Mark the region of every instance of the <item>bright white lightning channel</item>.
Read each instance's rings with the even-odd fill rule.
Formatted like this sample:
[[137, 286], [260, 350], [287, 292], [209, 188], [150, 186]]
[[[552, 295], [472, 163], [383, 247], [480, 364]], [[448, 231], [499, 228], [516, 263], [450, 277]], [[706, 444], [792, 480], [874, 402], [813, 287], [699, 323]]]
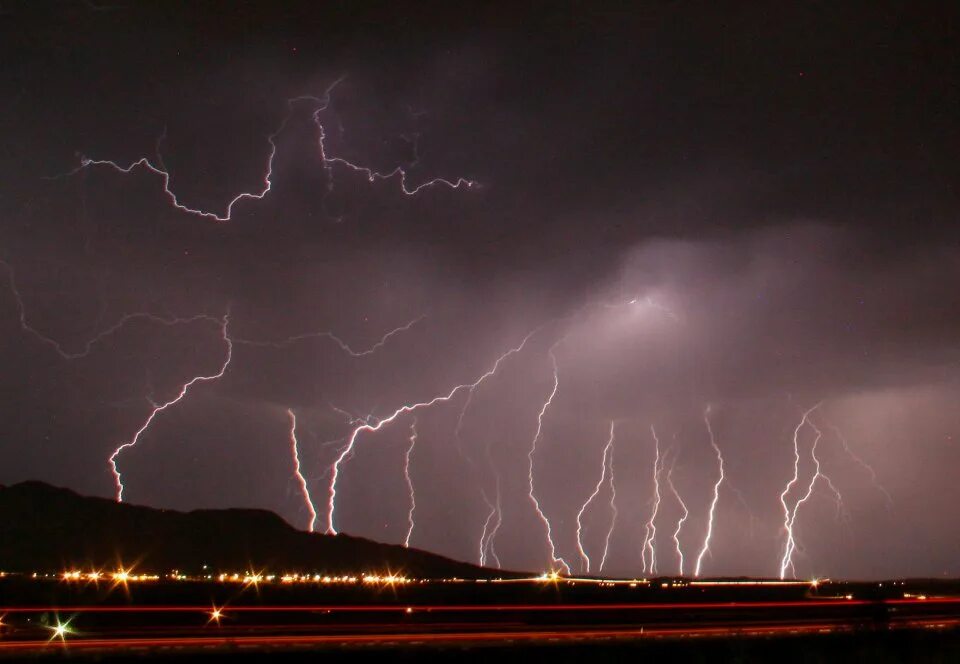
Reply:
[[524, 349], [529, 340], [540, 330], [542, 325], [526, 335], [519, 345], [507, 351], [496, 359], [492, 367], [473, 382], [457, 385], [446, 393], [434, 397], [428, 400], [404, 405], [395, 410], [392, 414], [373, 423], [364, 423], [355, 427], [348, 436], [347, 443], [343, 448], [331, 467], [331, 476], [328, 492], [326, 533], [331, 534], [338, 534], [335, 522], [337, 487], [342, 464], [352, 453], [359, 435], [364, 432], [372, 433], [391, 423], [403, 414], [414, 412], [441, 403], [447, 403], [462, 391], [475, 387], [496, 373], [503, 361]]
[[582, 535], [582, 519], [589, 506], [599, 493], [606, 480], [608, 464], [608, 460], [611, 454], [614, 440], [614, 423], [611, 422], [608, 440], [602, 452], [601, 473], [600, 477], [593, 491], [588, 497], [579, 510], [576, 517], [577, 528], [576, 532], [577, 546], [585, 573], [590, 573], [591, 561], [583, 546]]
[[410, 433], [408, 445], [405, 451], [403, 471], [409, 496], [409, 508], [407, 517], [408, 523], [408, 527], [404, 541], [404, 546], [409, 547], [415, 524], [414, 517], [416, 506], [415, 490], [410, 471], [411, 459], [417, 440], [416, 418], [413, 418], [410, 427]]
[[[809, 500], [813, 493], [818, 479], [822, 479], [833, 494], [837, 505], [838, 519], [844, 512], [843, 500], [841, 494], [831, 479], [822, 469], [820, 460], [817, 454], [817, 449], [823, 433], [813, 422], [811, 415], [822, 403], [818, 403], [804, 413], [801, 420], [794, 432], [794, 444], [795, 458], [794, 477], [788, 484], [781, 495], [781, 501], [785, 515], [784, 528], [786, 532], [786, 539], [783, 556], [780, 565], [780, 578], [784, 579], [789, 568], [795, 577], [796, 573], [793, 561], [793, 555], [797, 547], [795, 526], [800, 507]], [[789, 491], [799, 478], [799, 444], [798, 440], [799, 432], [805, 423], [814, 430], [815, 436], [810, 452], [814, 467], [814, 472], [808, 484], [805, 493], [794, 504], [792, 510], [788, 508], [786, 498]]]
[[683, 511], [683, 513], [678, 520], [677, 525], [673, 533], [673, 538], [678, 559], [678, 575], [682, 577], [684, 572], [684, 558], [680, 540], [680, 533], [684, 523], [689, 515], [689, 510], [680, 495], [673, 481], [673, 475], [676, 457], [674, 457], [674, 463], [672, 463], [667, 475], [667, 484], [672, 494]]
[[717, 457], [719, 475], [713, 490], [713, 496], [708, 513], [708, 524], [702, 547], [696, 560], [694, 571], [694, 576], [699, 577], [704, 556], [708, 553], [714, 526], [716, 508], [719, 498], [719, 489], [724, 480], [724, 462], [721, 451], [716, 442], [709, 416], [711, 411], [711, 406], [709, 405], [705, 408], [704, 415], [704, 421], [709, 437], [711, 446]]
[[221, 334], [226, 347], [226, 353], [225, 358], [219, 370], [215, 374], [197, 376], [181, 386], [180, 390], [174, 398], [162, 404], [155, 404], [153, 409], [143, 424], [137, 431], [131, 440], [118, 446], [109, 457], [108, 462], [115, 484], [117, 502], [122, 502], [124, 485], [117, 464], [117, 459], [124, 450], [135, 446], [154, 420], [159, 414], [183, 399], [195, 384], [214, 381], [222, 377], [225, 373], [232, 359], [233, 343], [228, 334], [229, 313], [223, 317], [221, 324]]
[[286, 127], [297, 104], [307, 102], [317, 105], [312, 114], [312, 120], [318, 131], [318, 151], [325, 170], [329, 173], [334, 165], [339, 165], [366, 176], [369, 182], [399, 178], [401, 193], [412, 196], [424, 189], [436, 186], [444, 186], [454, 189], [476, 186], [476, 182], [463, 178], [454, 179], [436, 178], [412, 187], [408, 185], [408, 173], [402, 166], [385, 173], [381, 173], [342, 158], [328, 155], [325, 144], [325, 131], [320, 119], [321, 114], [329, 108], [332, 90], [343, 80], [343, 76], [327, 88], [323, 97], [301, 96], [287, 100], [287, 112], [277, 129], [266, 137], [269, 148], [261, 188], [257, 191], [243, 192], [234, 196], [226, 205], [222, 213], [191, 207], [183, 203], [171, 187], [171, 173], [163, 165], [159, 158], [155, 164], [149, 157], [142, 157], [124, 166], [115, 161], [103, 159], [81, 158], [80, 166], [66, 175], [71, 175], [88, 168], [98, 166], [108, 167], [122, 174], [128, 174], [139, 168], [161, 177], [164, 193], [173, 207], [185, 213], [217, 222], [231, 221], [235, 205], [244, 200], [262, 200], [271, 190], [274, 161], [277, 151], [277, 139]]
[[650, 518], [645, 525], [645, 537], [642, 549], [642, 556], [643, 570], [652, 574], [656, 573], [656, 552], [655, 548], [656, 530], [655, 522], [659, 509], [661, 500], [660, 483], [659, 479], [662, 469], [659, 440], [653, 424], [650, 429], [655, 445], [655, 455], [653, 469], [653, 485], [654, 489], [653, 502]]
[[546, 412], [552, 403], [558, 391], [559, 385], [558, 367], [556, 357], [552, 347], [549, 352], [553, 371], [553, 386], [551, 391], [538, 414], [536, 431], [531, 443], [528, 454], [528, 496], [538, 517], [544, 525], [549, 549], [550, 565], [554, 566], [559, 563], [569, 575], [571, 567], [562, 559], [557, 556], [556, 549], [552, 534], [552, 529], [550, 521], [543, 511], [535, 494], [534, 483], [534, 457], [542, 432], [543, 419]]
[[[614, 472], [614, 454], [615, 448], [611, 446], [608, 459], [609, 467], [609, 490], [610, 498], [609, 505], [611, 516], [609, 527], [605, 539], [604, 547], [599, 569], [602, 572], [606, 563], [610, 547], [611, 538], [615, 528], [618, 514], [618, 510], [616, 504], [616, 490]], [[610, 439], [612, 443], [615, 436], [615, 421], [611, 421], [610, 432]]]
[[290, 425], [289, 434], [289, 439], [291, 451], [291, 455], [294, 466], [293, 472], [298, 484], [305, 506], [309, 512], [308, 532], [314, 532], [317, 513], [311, 497], [306, 479], [301, 471], [301, 464], [299, 456], [297, 433], [296, 434], [297, 424], [296, 415], [292, 409], [288, 408], [287, 413]]

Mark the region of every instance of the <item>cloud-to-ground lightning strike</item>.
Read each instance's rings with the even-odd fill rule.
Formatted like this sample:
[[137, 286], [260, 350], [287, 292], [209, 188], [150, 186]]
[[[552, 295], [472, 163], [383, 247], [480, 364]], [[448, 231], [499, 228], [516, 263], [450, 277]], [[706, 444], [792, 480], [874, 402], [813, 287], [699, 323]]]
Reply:
[[779, 571], [781, 580], [785, 578], [787, 568], [792, 566], [791, 557], [794, 545], [794, 539], [791, 518], [791, 510], [787, 503], [787, 497], [793, 487], [799, 480], [799, 463], [800, 459], [799, 444], [799, 435], [801, 430], [812, 412], [821, 406], [819, 402], [808, 410], [804, 412], [801, 419], [793, 433], [793, 448], [794, 454], [793, 475], [784, 488], [780, 495], [780, 500], [784, 515], [784, 529], [786, 536], [786, 541]]
[[297, 424], [296, 415], [292, 409], [288, 408], [287, 413], [290, 425], [289, 432], [289, 438], [294, 476], [298, 484], [304, 503], [309, 515], [309, 519], [307, 528], [310, 533], [314, 532], [317, 513], [312, 500], [306, 478], [304, 476], [301, 471], [301, 464], [299, 455], [297, 433], [296, 434]]
[[570, 567], [564, 560], [556, 555], [556, 547], [553, 539], [551, 523], [549, 519], [542, 510], [539, 501], [535, 495], [533, 470], [534, 466], [534, 456], [536, 452], [538, 442], [542, 434], [542, 427], [544, 415], [552, 403], [558, 391], [559, 385], [559, 371], [553, 347], [549, 352], [553, 371], [553, 386], [551, 391], [538, 414], [537, 427], [528, 452], [528, 496], [538, 517], [544, 523], [547, 541], [549, 547], [550, 565], [554, 566], [559, 563], [569, 575]]
[[[645, 525], [645, 537], [641, 553], [644, 572], [656, 573], [656, 551], [655, 547], [656, 531], [655, 521], [658, 514], [661, 501], [660, 482], [660, 476], [662, 469], [660, 450], [660, 443], [653, 424], [650, 428], [655, 445], [655, 455], [653, 469], [653, 485], [654, 491], [652, 508], [650, 518]], [[649, 554], [649, 566], [648, 563], [648, 552]]]
[[412, 419], [410, 427], [410, 434], [407, 447], [404, 456], [404, 464], [403, 468], [404, 476], [409, 496], [409, 508], [407, 517], [408, 527], [404, 541], [404, 546], [409, 547], [415, 525], [414, 516], [416, 508], [416, 502], [414, 486], [410, 472], [411, 459], [417, 440], [416, 418]]
[[602, 452], [601, 475], [593, 491], [582, 505], [576, 516], [577, 529], [576, 532], [577, 546], [585, 573], [590, 573], [591, 561], [583, 546], [582, 537], [582, 518], [588, 507], [597, 496], [606, 480], [608, 464], [608, 459], [611, 453], [613, 442], [613, 424], [611, 424], [610, 433], [608, 440]]
[[846, 438], [838, 427], [832, 424], [827, 425], [833, 430], [837, 438], [841, 443], [843, 449], [850, 459], [863, 468], [869, 475], [872, 485], [884, 496], [888, 510], [893, 504], [893, 500], [890, 494], [884, 486], [880, 483], [875, 469], [858, 455], [851, 449]]
[[[801, 420], [794, 432], [795, 462], [795, 477], [781, 495], [781, 502], [785, 511], [785, 518], [784, 527], [787, 535], [780, 567], [780, 578], [784, 580], [788, 567], [795, 574], [795, 569], [792, 558], [797, 546], [795, 531], [796, 519], [801, 505], [808, 501], [812, 495], [818, 479], [822, 479], [834, 495], [837, 506], [837, 514], [839, 519], [844, 513], [844, 509], [842, 495], [832, 480], [822, 469], [820, 460], [817, 454], [817, 448], [822, 437], [822, 432], [813, 421], [811, 415], [822, 403], [818, 403], [810, 409], [804, 412]], [[798, 440], [799, 432], [805, 423], [812, 428], [815, 434], [810, 453], [814, 466], [814, 472], [810, 479], [805, 492], [794, 504], [792, 510], [787, 507], [786, 497], [792, 485], [799, 480], [799, 447]]]
[[680, 495], [672, 479], [675, 466], [676, 457], [667, 473], [667, 485], [683, 512], [678, 520], [677, 525], [673, 533], [673, 538], [678, 559], [678, 575], [682, 577], [684, 568], [684, 558], [680, 540], [680, 535], [683, 525], [689, 514], [689, 510]]
[[[488, 439], [485, 451], [487, 461], [495, 482], [495, 500], [491, 503], [484, 489], [480, 489], [483, 499], [490, 511], [484, 525], [480, 540], [480, 564], [484, 567], [488, 558], [492, 559], [499, 569], [501, 564], [495, 548], [495, 538], [502, 524], [503, 516], [501, 498], [501, 479], [500, 474], [495, 464], [492, 453], [492, 441]], [[492, 528], [488, 530], [490, 519], [495, 516], [496, 520]]]
[[325, 338], [333, 342], [343, 351], [350, 356], [357, 358], [372, 355], [385, 346], [392, 337], [407, 331], [425, 319], [426, 315], [422, 315], [383, 334], [379, 340], [369, 347], [357, 350], [332, 332], [328, 331], [322, 331], [299, 334], [277, 341], [252, 340], [241, 338], [233, 338], [234, 344], [261, 347], [284, 348], [304, 340]]
[[609, 467], [609, 487], [610, 499], [609, 504], [611, 515], [610, 524], [605, 539], [604, 547], [599, 569], [602, 572], [606, 563], [610, 547], [610, 543], [617, 519], [618, 511], [616, 504], [616, 489], [614, 473], [614, 466], [613, 462], [615, 449], [612, 445], [615, 439], [615, 422], [613, 419], [610, 425], [610, 441], [611, 445], [610, 452], [608, 459]]
[[373, 423], [366, 422], [355, 427], [347, 438], [347, 442], [332, 465], [330, 482], [328, 490], [327, 515], [327, 524], [326, 533], [331, 534], [338, 534], [335, 525], [335, 514], [337, 487], [341, 466], [351, 454], [358, 438], [362, 432], [372, 433], [395, 420], [403, 414], [417, 411], [441, 403], [447, 403], [462, 391], [475, 387], [496, 373], [503, 362], [508, 358], [522, 351], [530, 339], [544, 326], [539, 326], [526, 335], [519, 345], [510, 349], [497, 358], [492, 367], [471, 383], [466, 383], [455, 386], [446, 393], [434, 397], [428, 400], [404, 405], [395, 410], [392, 414]]
[[225, 358], [219, 370], [213, 374], [196, 376], [181, 386], [180, 390], [174, 398], [162, 404], [154, 404], [153, 409], [143, 424], [130, 440], [118, 446], [109, 457], [108, 463], [115, 482], [117, 502], [122, 502], [124, 486], [122, 482], [122, 478], [117, 466], [117, 457], [125, 450], [135, 446], [154, 420], [159, 414], [183, 399], [194, 385], [217, 380], [224, 375], [232, 359], [233, 349], [233, 343], [228, 333], [229, 313], [221, 319], [221, 334], [226, 347]]
[[71, 175], [93, 166], [104, 166], [126, 175], [139, 167], [161, 177], [164, 193], [173, 207], [185, 213], [218, 222], [231, 221], [235, 205], [243, 200], [261, 200], [271, 191], [274, 162], [277, 151], [277, 139], [286, 127], [297, 104], [301, 102], [311, 102], [317, 104], [311, 116], [318, 133], [318, 150], [325, 170], [330, 173], [333, 165], [339, 165], [364, 175], [371, 182], [399, 177], [402, 193], [412, 196], [424, 189], [438, 185], [454, 189], [476, 186], [476, 182], [463, 178], [452, 181], [444, 178], [435, 178], [413, 187], [408, 187], [408, 172], [400, 166], [386, 173], [377, 172], [368, 167], [358, 165], [340, 157], [328, 156], [325, 145], [325, 131], [320, 118], [321, 114], [329, 108], [332, 90], [342, 81], [343, 76], [327, 88], [323, 97], [303, 96], [287, 99], [288, 110], [277, 129], [267, 136], [269, 147], [261, 188], [257, 191], [239, 193], [228, 201], [222, 213], [190, 207], [182, 202], [171, 187], [171, 173], [163, 165], [160, 159], [153, 161], [148, 157], [142, 157], [125, 166], [111, 160], [82, 157], [80, 166], [66, 175]]
[[707, 528], [702, 547], [697, 557], [694, 569], [694, 576], [699, 578], [702, 565], [703, 558], [709, 550], [710, 542], [712, 536], [715, 518], [716, 507], [719, 499], [719, 490], [724, 480], [724, 462], [721, 451], [716, 442], [710, 419], [711, 406], [709, 405], [705, 408], [704, 415], [704, 421], [709, 437], [711, 445], [717, 457], [718, 465], [718, 478], [714, 486], [713, 497], [709, 507]]

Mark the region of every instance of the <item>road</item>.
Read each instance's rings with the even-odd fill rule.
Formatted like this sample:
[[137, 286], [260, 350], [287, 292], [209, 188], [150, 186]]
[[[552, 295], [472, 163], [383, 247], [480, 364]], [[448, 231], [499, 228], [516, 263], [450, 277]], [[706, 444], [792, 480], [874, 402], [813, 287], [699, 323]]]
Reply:
[[818, 634], [865, 630], [954, 629], [960, 626], [960, 598], [864, 600], [839, 598], [780, 602], [441, 605], [185, 606], [29, 606], [0, 608], [0, 656], [55, 649], [75, 651], [107, 651], [320, 648], [373, 646], [386, 647], [425, 647], [446, 645], [523, 644], [708, 637], [737, 637]]

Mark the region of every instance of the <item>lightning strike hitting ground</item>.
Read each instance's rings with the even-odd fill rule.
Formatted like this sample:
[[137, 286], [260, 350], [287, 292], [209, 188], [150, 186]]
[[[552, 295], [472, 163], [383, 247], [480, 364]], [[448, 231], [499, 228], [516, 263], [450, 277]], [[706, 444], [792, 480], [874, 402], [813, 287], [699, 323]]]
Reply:
[[888, 510], [894, 504], [891, 495], [879, 481], [875, 470], [871, 465], [867, 463], [851, 449], [845, 437], [839, 428], [829, 423], [830, 428], [831, 428], [840, 442], [844, 451], [850, 459], [863, 468], [869, 475], [872, 485], [884, 496]]
[[423, 314], [403, 325], [386, 332], [380, 339], [368, 348], [357, 350], [330, 331], [320, 331], [295, 335], [279, 341], [267, 341], [251, 340], [240, 338], [234, 338], [234, 344], [260, 347], [283, 348], [304, 340], [325, 338], [331, 340], [343, 351], [350, 356], [357, 358], [372, 355], [385, 346], [391, 337], [407, 331], [426, 318]]
[[581, 557], [583, 568], [586, 574], [590, 572], [591, 561], [583, 546], [582, 537], [582, 519], [585, 512], [591, 503], [598, 495], [606, 479], [608, 463], [608, 459], [611, 453], [613, 442], [613, 425], [611, 422], [610, 435], [602, 453], [601, 474], [599, 479], [593, 491], [588, 497], [581, 507], [577, 514], [576, 520], [577, 526], [576, 535], [578, 551]]
[[[812, 495], [818, 480], [822, 479], [833, 494], [836, 502], [838, 520], [846, 513], [841, 493], [828, 475], [822, 471], [821, 462], [817, 454], [817, 449], [822, 436], [822, 432], [813, 421], [811, 415], [821, 404], [819, 403], [804, 413], [800, 423], [795, 430], [794, 436], [797, 464], [799, 463], [799, 452], [797, 444], [797, 438], [801, 427], [805, 423], [814, 430], [815, 436], [810, 452], [814, 467], [814, 472], [807, 486], [806, 492], [795, 503], [791, 511], [786, 509], [786, 497], [787, 489], [781, 496], [781, 501], [785, 509], [785, 528], [787, 535], [783, 556], [780, 567], [780, 578], [784, 579], [788, 568], [796, 575], [792, 557], [797, 547], [795, 532], [795, 524], [801, 505], [808, 501]], [[797, 470], [794, 475], [799, 475]]]
[[296, 432], [297, 423], [296, 416], [293, 410], [289, 408], [286, 410], [290, 422], [289, 437], [291, 452], [294, 468], [294, 475], [298, 483], [303, 500], [309, 514], [309, 519], [307, 528], [310, 533], [314, 532], [317, 513], [313, 504], [306, 479], [301, 471], [301, 466], [298, 448], [298, 442]]
[[714, 486], [713, 497], [709, 508], [708, 517], [708, 525], [703, 544], [696, 560], [694, 571], [694, 576], [699, 578], [703, 558], [709, 550], [710, 542], [712, 535], [715, 517], [715, 512], [719, 497], [719, 489], [724, 480], [724, 463], [721, 451], [716, 442], [709, 417], [711, 411], [711, 407], [709, 404], [704, 411], [704, 420], [709, 436], [711, 445], [717, 456], [719, 475], [718, 479]]
[[[490, 509], [487, 519], [484, 525], [484, 530], [481, 535], [480, 548], [480, 561], [481, 566], [486, 566], [488, 559], [492, 560], [499, 570], [501, 563], [495, 548], [495, 538], [502, 524], [502, 512], [500, 479], [499, 475], [495, 475], [495, 500], [491, 503], [487, 496], [485, 491], [483, 491], [483, 498]], [[490, 520], [495, 516], [496, 518], [493, 527], [487, 532]]]
[[[612, 536], [616, 523], [618, 512], [616, 505], [616, 491], [613, 460], [615, 447], [611, 446], [608, 459], [609, 467], [609, 482], [610, 500], [609, 505], [611, 513], [611, 519], [608, 531], [605, 540], [604, 548], [599, 568], [600, 573], [603, 571], [608, 555]], [[615, 439], [615, 421], [611, 421], [610, 432], [610, 441], [611, 445]]]
[[173, 207], [185, 213], [218, 222], [230, 222], [236, 204], [245, 200], [261, 200], [271, 191], [274, 160], [277, 150], [276, 141], [286, 127], [297, 105], [303, 102], [317, 104], [311, 115], [318, 132], [318, 149], [324, 168], [329, 174], [334, 165], [339, 165], [364, 175], [371, 182], [399, 177], [402, 193], [413, 196], [423, 189], [439, 185], [454, 189], [476, 186], [476, 182], [461, 177], [453, 181], [443, 178], [435, 178], [413, 187], [408, 186], [408, 173], [403, 167], [398, 167], [386, 173], [380, 173], [342, 158], [327, 156], [325, 144], [325, 130], [320, 119], [321, 114], [328, 109], [332, 90], [343, 80], [343, 76], [328, 87], [323, 97], [301, 96], [287, 100], [287, 112], [277, 129], [266, 137], [269, 148], [261, 188], [257, 191], [243, 192], [233, 197], [226, 205], [222, 213], [191, 207], [183, 203], [171, 187], [171, 173], [162, 165], [162, 159], [155, 158], [156, 164], [148, 157], [142, 157], [125, 166], [111, 160], [82, 157], [80, 166], [66, 175], [72, 175], [82, 170], [96, 166], [108, 167], [122, 174], [128, 174], [137, 169], [141, 168], [161, 178], [164, 193]]
[[115, 482], [116, 496], [117, 502], [122, 502], [124, 486], [122, 482], [122, 478], [117, 466], [117, 457], [125, 450], [135, 446], [157, 416], [171, 406], [181, 401], [195, 384], [209, 382], [219, 379], [224, 375], [232, 359], [233, 343], [228, 333], [229, 314], [226, 314], [220, 322], [222, 338], [226, 346], [226, 352], [225, 359], [218, 372], [210, 375], [201, 375], [193, 378], [181, 387], [176, 397], [160, 405], [154, 404], [154, 408], [141, 427], [137, 431], [131, 440], [118, 446], [109, 457], [108, 463]]
[[676, 527], [673, 533], [673, 538], [679, 562], [678, 571], [678, 575], [682, 577], [684, 568], [684, 557], [679, 536], [685, 521], [689, 515], [689, 511], [686, 505], [682, 499], [672, 479], [676, 458], [671, 466], [667, 474], [667, 484], [671, 492], [683, 511], [682, 515], [679, 519]]
[[357, 426], [352, 430], [347, 439], [347, 443], [331, 467], [331, 477], [328, 492], [327, 515], [327, 534], [334, 534], [338, 532], [335, 526], [335, 515], [337, 487], [341, 466], [352, 453], [360, 433], [365, 432], [371, 433], [377, 431], [403, 414], [413, 412], [430, 407], [436, 404], [448, 402], [462, 391], [475, 387], [496, 373], [503, 361], [523, 350], [528, 342], [543, 326], [539, 326], [526, 335], [519, 345], [510, 349], [496, 359], [492, 367], [471, 383], [466, 383], [455, 386], [449, 392], [434, 397], [425, 401], [404, 405], [395, 410], [392, 414], [373, 423], [364, 423]]
[[[645, 537], [642, 549], [643, 570], [652, 574], [656, 573], [656, 556], [655, 549], [656, 527], [655, 522], [660, 506], [661, 498], [659, 478], [662, 470], [659, 439], [652, 424], [650, 430], [655, 443], [655, 456], [653, 468], [653, 485], [654, 489], [653, 504], [650, 518], [645, 525]], [[648, 564], [648, 552], [649, 554], [649, 567]]]
[[404, 456], [404, 476], [408, 491], [410, 504], [408, 512], [408, 527], [404, 541], [404, 546], [409, 547], [413, 531], [415, 526], [414, 515], [416, 508], [415, 490], [410, 471], [411, 458], [417, 441], [416, 418], [413, 418], [410, 428], [410, 432], [409, 443]]
[[549, 352], [553, 371], [553, 385], [552, 390], [538, 414], [537, 427], [528, 454], [528, 496], [534, 507], [536, 514], [545, 526], [547, 542], [549, 547], [550, 563], [551, 567], [560, 564], [569, 575], [570, 567], [563, 559], [557, 557], [555, 544], [553, 540], [551, 523], [543, 511], [535, 494], [533, 469], [534, 465], [534, 456], [536, 452], [537, 444], [542, 434], [542, 427], [544, 415], [552, 403], [557, 393], [559, 385], [557, 360], [552, 347]]

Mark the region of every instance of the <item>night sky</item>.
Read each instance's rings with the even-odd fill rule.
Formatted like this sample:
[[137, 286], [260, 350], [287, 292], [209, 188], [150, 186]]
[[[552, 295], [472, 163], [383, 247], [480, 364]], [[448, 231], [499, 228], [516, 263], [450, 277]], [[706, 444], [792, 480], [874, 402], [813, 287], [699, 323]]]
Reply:
[[[417, 435], [408, 470], [417, 501], [410, 545], [476, 562], [486, 523], [486, 563], [539, 571], [551, 567], [546, 528], [531, 499], [528, 471], [533, 458], [533, 493], [550, 527], [558, 556], [580, 572], [576, 513], [599, 486], [581, 519], [581, 540], [596, 572], [611, 521], [611, 467], [617, 513], [604, 572], [642, 575], [657, 487], [656, 571], [679, 571], [673, 534], [682, 513], [669, 479], [690, 511], [678, 535], [689, 574], [704, 542], [719, 469], [708, 426], [725, 462], [703, 574], [779, 575], [787, 542], [784, 511], [802, 499], [815, 475], [814, 443], [822, 474], [792, 521], [797, 547], [786, 575], [850, 577], [960, 575], [960, 299], [958, 13], [955, 3], [609, 3], [326, 3], [88, 2], [0, 2], [0, 368], [0, 483], [37, 479], [108, 498], [117, 490], [107, 459], [193, 378], [216, 376], [233, 348], [222, 378], [197, 381], [117, 457], [126, 501], [166, 508], [263, 507], [306, 529], [310, 519], [291, 453], [289, 408], [296, 417], [298, 459], [323, 532], [332, 464], [340, 456], [335, 518], [336, 530], [394, 543], [406, 539], [410, 501], [403, 465], [413, 429]], [[169, 186], [184, 212], [165, 194], [163, 173], [85, 163], [86, 158], [128, 167], [141, 158], [170, 175]], [[228, 205], [239, 193], [262, 193], [273, 137], [276, 148], [268, 193]], [[406, 174], [372, 181], [337, 158], [385, 175], [400, 166]], [[469, 387], [520, 344], [472, 391]], [[613, 422], [612, 456], [603, 456]]]

